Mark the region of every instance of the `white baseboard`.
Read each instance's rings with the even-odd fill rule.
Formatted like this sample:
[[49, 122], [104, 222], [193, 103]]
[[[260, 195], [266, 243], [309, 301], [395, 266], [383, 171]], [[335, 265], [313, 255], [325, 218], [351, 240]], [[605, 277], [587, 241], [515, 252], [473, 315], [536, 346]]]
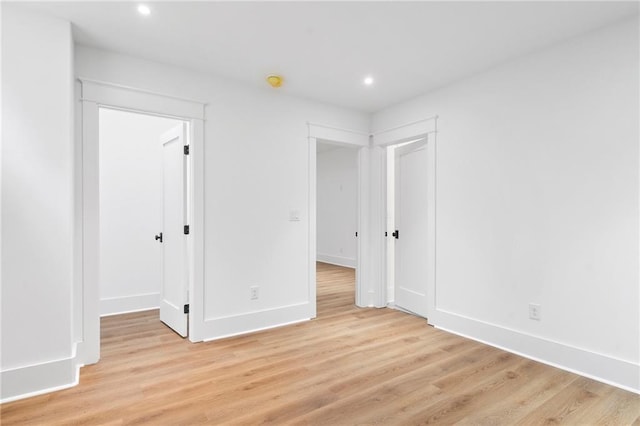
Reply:
[[150, 293], [131, 296], [112, 298], [100, 299], [100, 316], [106, 316], [127, 313], [154, 309], [158, 309], [160, 304], [160, 293]]
[[77, 353], [74, 349], [74, 353], [72, 357], [63, 359], [50, 361], [6, 370], [0, 372], [0, 403], [4, 403], [39, 395], [72, 387], [78, 384], [79, 380], [79, 370], [81, 366], [78, 361]]
[[357, 262], [356, 258], [349, 258], [345, 257], [335, 256], [324, 254], [317, 254], [316, 259], [320, 262], [327, 263], [339, 266], [347, 267], [352, 268], [356, 268]]
[[308, 302], [304, 303], [232, 316], [228, 317], [214, 318], [205, 319], [203, 326], [202, 340], [207, 341], [220, 339], [237, 335], [246, 334], [267, 329], [273, 328], [309, 320], [312, 316], [310, 313], [311, 307]]
[[442, 310], [438, 310], [434, 315], [430, 315], [429, 322], [437, 328], [493, 346], [521, 356], [633, 392], [640, 394], [640, 365], [635, 363], [529, 334]]

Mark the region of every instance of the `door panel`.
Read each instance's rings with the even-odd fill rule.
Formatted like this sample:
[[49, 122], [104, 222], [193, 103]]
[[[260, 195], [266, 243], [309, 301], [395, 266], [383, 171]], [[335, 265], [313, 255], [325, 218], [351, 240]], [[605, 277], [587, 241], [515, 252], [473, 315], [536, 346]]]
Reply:
[[395, 149], [395, 218], [398, 236], [395, 242], [395, 304], [399, 307], [424, 317], [427, 317], [428, 247], [428, 194], [427, 190], [428, 178], [428, 161], [427, 138]]
[[163, 322], [183, 337], [187, 336], [188, 330], [188, 315], [184, 313], [184, 305], [188, 303], [187, 290], [187, 266], [186, 257], [187, 237], [184, 233], [184, 227], [186, 223], [186, 186], [187, 158], [183, 152], [186, 139], [186, 125], [182, 123], [161, 136], [163, 169], [162, 194], [162, 225], [163, 231], [160, 318]]

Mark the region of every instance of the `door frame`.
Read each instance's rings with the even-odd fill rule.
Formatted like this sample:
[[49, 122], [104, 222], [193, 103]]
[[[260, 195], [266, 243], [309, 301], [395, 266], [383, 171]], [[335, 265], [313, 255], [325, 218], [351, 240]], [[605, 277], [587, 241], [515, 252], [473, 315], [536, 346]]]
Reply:
[[204, 324], [203, 305], [204, 277], [204, 137], [205, 103], [101, 81], [78, 78], [80, 85], [81, 118], [82, 128], [79, 136], [81, 140], [78, 145], [81, 153], [78, 157], [78, 172], [75, 177], [81, 203], [77, 220], [81, 225], [79, 244], [81, 271], [78, 278], [80, 282], [73, 294], [74, 302], [82, 306], [75, 310], [82, 317], [73, 319], [83, 324], [77, 337], [79, 361], [84, 365], [96, 363], [100, 357], [100, 321], [99, 298], [100, 263], [99, 248], [100, 235], [99, 198], [99, 108], [108, 108], [177, 119], [189, 123], [189, 142], [190, 146], [189, 165], [188, 213], [190, 229], [187, 249], [189, 286], [189, 341], [196, 342], [202, 340], [201, 331]]
[[337, 127], [308, 122], [308, 162], [309, 166], [308, 185], [309, 238], [308, 279], [308, 285], [309, 303], [312, 307], [311, 318], [317, 317], [316, 281], [317, 233], [317, 161], [316, 150], [318, 141], [326, 142], [347, 147], [358, 148], [358, 173], [357, 196], [358, 200], [356, 229], [358, 233], [357, 246], [355, 298], [357, 307], [371, 306], [367, 296], [369, 292], [364, 286], [368, 276], [367, 272], [368, 260], [363, 251], [365, 249], [368, 236], [366, 232], [361, 232], [367, 227], [368, 191], [369, 148], [370, 144], [369, 133], [362, 131], [343, 129]]

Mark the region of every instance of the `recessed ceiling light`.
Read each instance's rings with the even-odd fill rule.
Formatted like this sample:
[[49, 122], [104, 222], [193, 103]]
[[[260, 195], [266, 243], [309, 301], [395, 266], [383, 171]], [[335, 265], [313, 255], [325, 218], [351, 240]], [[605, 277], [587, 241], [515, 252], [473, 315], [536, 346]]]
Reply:
[[369, 76], [368, 76], [364, 78], [363, 83], [368, 86], [372, 85], [374, 81], [373, 77]]
[[139, 5], [137, 9], [140, 14], [145, 16], [150, 15], [151, 11], [149, 7], [141, 4], [142, 5]]

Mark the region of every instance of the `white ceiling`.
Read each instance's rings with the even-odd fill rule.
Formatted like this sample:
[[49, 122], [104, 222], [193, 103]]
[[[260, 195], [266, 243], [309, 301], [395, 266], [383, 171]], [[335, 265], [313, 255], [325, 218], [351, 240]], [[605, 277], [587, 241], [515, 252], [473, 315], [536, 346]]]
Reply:
[[[510, 59], [638, 13], [638, 2], [475, 2], [148, 2], [153, 13], [145, 18], [136, 12], [136, 2], [58, 2], [28, 3], [29, 7], [72, 21], [77, 43], [131, 55], [226, 77], [254, 85], [264, 86], [267, 73], [282, 73], [286, 82], [280, 90], [293, 95], [370, 112], [378, 110], [486, 69]], [[366, 74], [375, 77], [374, 86], [366, 87], [361, 83]]]

